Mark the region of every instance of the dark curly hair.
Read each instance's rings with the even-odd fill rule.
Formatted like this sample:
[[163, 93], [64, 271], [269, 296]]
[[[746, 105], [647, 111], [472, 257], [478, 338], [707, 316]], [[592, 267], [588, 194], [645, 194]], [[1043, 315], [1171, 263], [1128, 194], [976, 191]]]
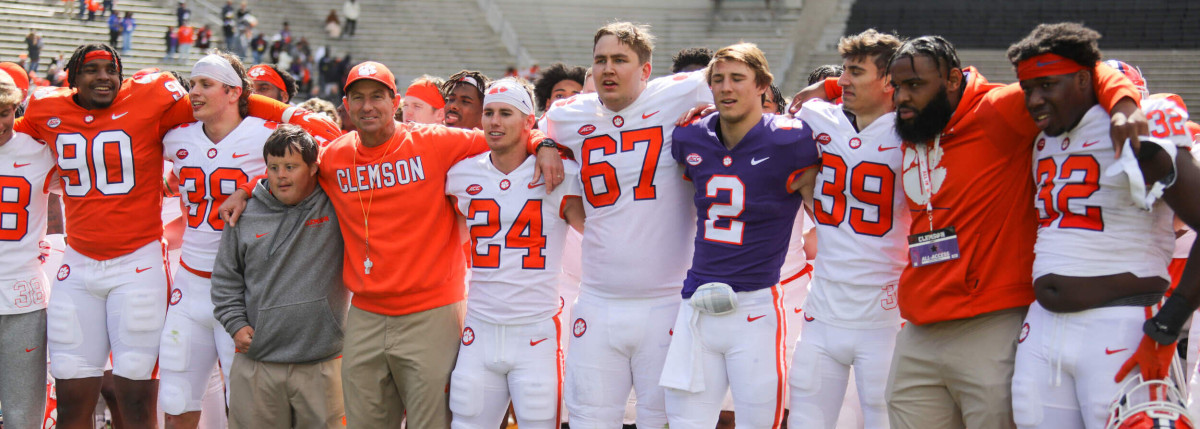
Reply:
[[811, 71], [808, 78], [808, 85], [811, 85], [819, 81], [821, 81], [829, 77], [837, 77], [841, 76], [843, 72], [843, 68], [841, 65], [831, 64], [817, 66]]
[[586, 68], [579, 66], [569, 67], [562, 63], [555, 63], [541, 73], [541, 77], [536, 80], [534, 92], [539, 110], [546, 110], [550, 103], [554, 86], [560, 82], [569, 79], [583, 85], [586, 72]]
[[1020, 61], [1046, 53], [1052, 53], [1067, 58], [1089, 69], [1093, 68], [1102, 58], [1102, 54], [1098, 46], [1098, 41], [1102, 36], [1097, 32], [1079, 23], [1066, 22], [1051, 24], [1040, 24], [1027, 36], [1009, 47], [1007, 51], [1007, 58], [1015, 67]]
[[680, 50], [679, 52], [672, 56], [672, 73], [678, 73], [688, 66], [694, 65], [698, 65], [702, 68], [707, 67], [713, 56], [713, 51], [706, 47], [692, 47]]

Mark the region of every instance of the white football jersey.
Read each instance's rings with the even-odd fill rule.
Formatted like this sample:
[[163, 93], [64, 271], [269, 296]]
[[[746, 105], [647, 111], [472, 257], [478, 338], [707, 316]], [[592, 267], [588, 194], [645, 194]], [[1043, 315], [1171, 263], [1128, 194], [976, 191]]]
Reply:
[[[1114, 155], [1110, 134], [1110, 116], [1100, 104], [1091, 108], [1074, 128], [1056, 137], [1039, 134], [1036, 141], [1033, 176], [1038, 188], [1034, 204], [1039, 217], [1033, 272], [1034, 279], [1050, 274], [1078, 277], [1095, 277], [1129, 272], [1139, 277], [1159, 277], [1170, 280], [1167, 268], [1174, 250], [1173, 211], [1161, 200], [1155, 202], [1149, 211], [1138, 209], [1131, 196], [1129, 178]], [[1183, 125], [1187, 120], [1187, 113], [1173, 103], [1145, 100], [1142, 107], [1151, 125], [1151, 132], [1157, 137], [1167, 138], [1187, 150], [1191, 144]], [[1178, 134], [1170, 132], [1169, 126], [1160, 129], [1155, 126], [1155, 115], [1165, 115], [1165, 119], [1178, 123]]]
[[187, 222], [181, 249], [181, 263], [195, 270], [211, 273], [225, 222], [218, 217], [218, 208], [238, 187], [259, 175], [265, 174], [265, 162], [263, 156], [263, 145], [278, 124], [249, 116], [220, 142], [213, 143], [204, 132], [201, 121], [183, 125], [169, 131], [163, 138], [164, 158], [173, 163], [173, 171], [179, 178], [179, 192], [187, 208], [184, 214]]
[[908, 261], [907, 236], [911, 216], [904, 197], [900, 172], [903, 155], [902, 142], [894, 127], [894, 112], [885, 113], [862, 130], [857, 130], [840, 106], [821, 101], [808, 101], [797, 116], [811, 127], [822, 154], [821, 168], [815, 181], [814, 198], [818, 250], [810, 292], [804, 306], [805, 312], [828, 323], [843, 327], [868, 329], [896, 325], [900, 320], [895, 293], [899, 277]]
[[652, 298], [679, 294], [693, 255], [695, 228], [694, 187], [683, 179], [683, 168], [671, 156], [673, 124], [683, 113], [701, 103], [712, 103], [712, 95], [702, 71], [666, 76], [652, 80], [633, 103], [617, 113], [603, 106], [595, 93], [578, 95], [555, 102], [545, 116], [547, 135], [573, 151], [581, 167], [580, 176], [587, 218], [583, 241], [582, 289], [606, 298]]
[[47, 279], [42, 269], [42, 265], [50, 250], [50, 245], [45, 240], [47, 224], [47, 194], [57, 180], [52, 174], [56, 165], [56, 159], [47, 145], [41, 144], [26, 134], [14, 131], [12, 139], [0, 146], [0, 226], [0, 298], [0, 314], [20, 314], [47, 308], [48, 296]]
[[563, 245], [568, 227], [562, 209], [567, 198], [581, 198], [577, 164], [564, 160], [564, 183], [547, 196], [544, 185], [531, 186], [537, 158], [529, 156], [518, 168], [507, 174], [498, 171], [490, 160], [490, 151], [458, 162], [447, 172], [446, 193], [452, 197], [457, 211], [465, 218], [471, 241], [472, 266], [467, 301], [468, 313], [489, 323], [502, 324], [525, 324], [549, 320], [560, 309], [559, 280], [562, 264]]

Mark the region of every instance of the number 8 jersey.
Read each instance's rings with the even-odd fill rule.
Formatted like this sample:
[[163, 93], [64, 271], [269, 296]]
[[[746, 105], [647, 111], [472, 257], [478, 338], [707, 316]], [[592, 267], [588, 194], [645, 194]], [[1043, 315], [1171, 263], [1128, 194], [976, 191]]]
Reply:
[[169, 73], [156, 73], [125, 81], [112, 104], [108, 108], [88, 110], [73, 102], [74, 88], [43, 88], [35, 92], [24, 117], [18, 120], [14, 129], [26, 133], [51, 147], [62, 175], [68, 245], [80, 254], [96, 260], [106, 260], [127, 254], [161, 238], [162, 176], [162, 134], [172, 126], [194, 120], [186, 92]]
[[218, 209], [227, 197], [252, 178], [265, 173], [263, 145], [278, 124], [248, 116], [220, 142], [212, 142], [204, 131], [202, 122], [184, 124], [169, 131], [163, 139], [163, 158], [173, 163], [173, 171], [179, 179], [179, 194], [186, 205], [185, 216], [187, 221], [180, 258], [181, 265], [192, 270], [211, 272], [219, 245], [224, 224], [218, 215]]
[[[1035, 146], [1034, 180], [1037, 187], [1035, 206], [1039, 221], [1033, 269], [1033, 279], [1049, 274], [1079, 277], [1090, 277], [1130, 272], [1139, 277], [1159, 277], [1170, 280], [1167, 268], [1174, 250], [1173, 211], [1162, 201], [1154, 202], [1149, 212], [1138, 208], [1132, 199], [1129, 178], [1124, 172], [1120, 161], [1115, 159], [1110, 134], [1110, 116], [1099, 104], [1091, 108], [1074, 128], [1054, 137], [1039, 133]], [[1147, 99], [1142, 105], [1154, 137], [1167, 139], [1179, 147], [1190, 148], [1191, 140], [1184, 128], [1188, 113], [1169, 100]]]
[[580, 178], [583, 189], [587, 221], [582, 244], [582, 288], [605, 298], [660, 298], [676, 294], [691, 262], [693, 249], [691, 241], [695, 235], [694, 212], [690, 199], [693, 189], [682, 177], [684, 169], [671, 158], [673, 123], [688, 110], [702, 103], [713, 103], [703, 70], [652, 79], [634, 102], [617, 113], [604, 107], [595, 93], [578, 95], [555, 102], [545, 116], [547, 136], [573, 151], [581, 166]]
[[0, 314], [18, 314], [47, 308], [46, 277], [42, 269], [43, 256], [43, 246], [50, 246], [44, 240], [47, 223], [47, 195], [52, 185], [55, 162], [53, 156], [46, 146], [37, 142], [28, 135], [18, 132], [6, 143], [0, 146], [0, 240], [0, 299]]

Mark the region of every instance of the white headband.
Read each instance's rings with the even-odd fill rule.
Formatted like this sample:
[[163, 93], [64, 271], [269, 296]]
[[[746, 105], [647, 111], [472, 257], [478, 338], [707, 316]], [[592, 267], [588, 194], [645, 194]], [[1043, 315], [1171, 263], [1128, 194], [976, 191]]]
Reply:
[[201, 77], [207, 77], [229, 86], [241, 88], [243, 85], [242, 80], [236, 72], [229, 61], [219, 55], [209, 54], [198, 61], [193, 67], [191, 74], [192, 78]]
[[484, 100], [484, 105], [496, 102], [504, 103], [511, 105], [524, 114], [528, 115], [533, 113], [533, 107], [531, 98], [525, 88], [512, 79], [502, 79], [492, 83], [485, 95]]

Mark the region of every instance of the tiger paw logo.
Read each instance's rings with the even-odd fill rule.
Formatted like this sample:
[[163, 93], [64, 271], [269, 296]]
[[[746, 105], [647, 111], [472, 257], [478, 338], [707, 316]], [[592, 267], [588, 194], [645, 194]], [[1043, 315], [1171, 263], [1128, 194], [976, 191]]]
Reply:
[[1030, 332], [1030, 326], [1028, 323], [1024, 323], [1021, 330], [1018, 340], [1018, 343], [1023, 343], [1027, 338]]
[[249, 71], [248, 76], [256, 80], [265, 74], [265, 70], [262, 68], [251, 68], [253, 69]]
[[58, 271], [56, 277], [59, 281], [63, 281], [69, 277], [71, 271], [69, 265], [63, 264]]
[[377, 73], [377, 68], [372, 64], [363, 64], [358, 70], [359, 76], [371, 76]]
[[[914, 145], [905, 145], [903, 159], [903, 185], [905, 193], [909, 200], [919, 206], [923, 206], [929, 202], [930, 196], [924, 192], [921, 182], [921, 173], [918, 159], [920, 155]], [[944, 154], [944, 149], [938, 146], [935, 151], [933, 145], [928, 145], [928, 165], [930, 169], [930, 179], [934, 195], [939, 192], [947, 174], [946, 168], [940, 165]]]
[[182, 291], [178, 288], [174, 288], [171, 293], [169, 300], [169, 305], [173, 306], [177, 304], [181, 301], [182, 297]]
[[462, 343], [464, 346], [468, 346], [472, 344], [475, 338], [474, 333], [472, 328], [466, 327], [463, 331], [461, 338]]
[[576, 338], [583, 336], [587, 329], [587, 325], [585, 320], [581, 318], [577, 318], [574, 322], [573, 327], [573, 334]]

